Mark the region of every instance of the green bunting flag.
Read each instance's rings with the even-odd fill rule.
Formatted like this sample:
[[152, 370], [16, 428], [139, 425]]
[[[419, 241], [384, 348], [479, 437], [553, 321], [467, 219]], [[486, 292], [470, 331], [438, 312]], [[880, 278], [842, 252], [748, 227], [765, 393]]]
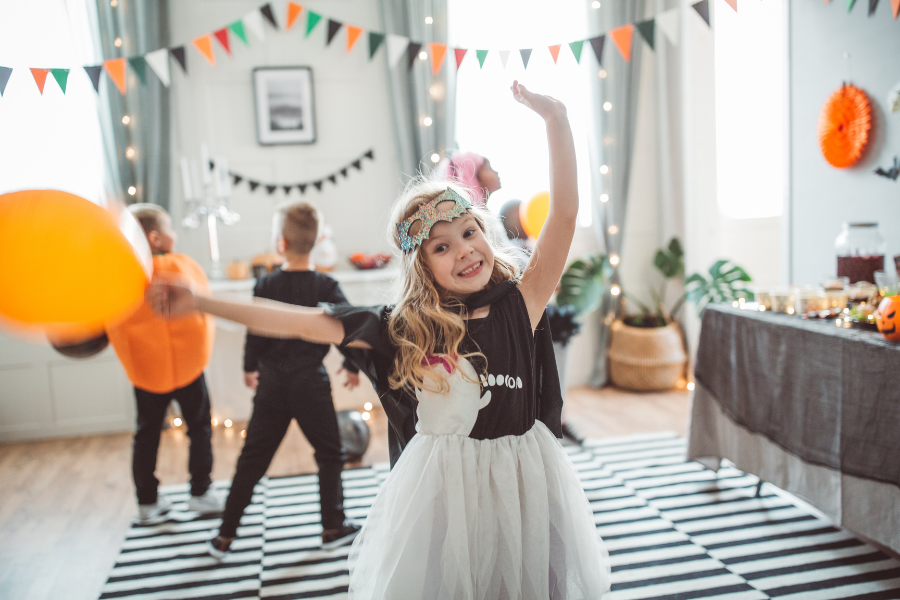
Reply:
[[847, 0], [846, 7], [846, 9], [848, 13], [851, 11], [855, 4], [855, 0]]
[[476, 55], [479, 62], [480, 68], [482, 68], [489, 51], [487, 50], [476, 50]]
[[69, 73], [69, 69], [53, 68], [55, 69], [51, 69], [51, 73], [58, 84], [60, 88], [65, 95], [66, 91], [67, 79]]
[[128, 62], [142, 84], [146, 85], [146, 62], [143, 56], [128, 57]]
[[322, 18], [321, 15], [310, 10], [307, 10], [307, 25], [305, 35], [307, 38], [311, 32]]
[[644, 39], [652, 49], [655, 49], [655, 22], [653, 18], [639, 23], [635, 23], [635, 27]]
[[4, 67], [0, 66], [0, 97], [4, 93], [13, 69], [8, 67]]
[[234, 35], [238, 37], [245, 45], [245, 46], [249, 46], [249, 44], [244, 27], [242, 20], [237, 20], [229, 25], [228, 27]]
[[385, 34], [370, 31], [368, 36], [369, 46], [369, 59], [371, 60], [381, 44], [382, 44], [385, 38]]
[[584, 41], [580, 40], [581, 41], [577, 41], [569, 43], [570, 48], [575, 58], [577, 63], [580, 64], [580, 60]]

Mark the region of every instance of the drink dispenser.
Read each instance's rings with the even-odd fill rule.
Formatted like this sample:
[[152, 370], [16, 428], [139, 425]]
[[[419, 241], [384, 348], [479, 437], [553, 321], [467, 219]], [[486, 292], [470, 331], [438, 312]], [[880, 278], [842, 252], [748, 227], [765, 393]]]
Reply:
[[879, 231], [877, 222], [857, 223], [848, 223], [844, 222], [842, 231], [835, 240], [835, 246], [837, 257], [837, 277], [848, 277], [850, 285], [860, 281], [875, 283], [874, 273], [884, 269], [884, 258], [886, 251], [885, 241]]

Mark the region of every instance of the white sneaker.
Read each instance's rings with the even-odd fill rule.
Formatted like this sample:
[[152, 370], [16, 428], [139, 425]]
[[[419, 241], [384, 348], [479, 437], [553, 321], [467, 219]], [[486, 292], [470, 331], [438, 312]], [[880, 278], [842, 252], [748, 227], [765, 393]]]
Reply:
[[155, 504], [139, 504], [139, 520], [144, 523], [152, 521], [168, 513], [172, 507], [170, 502], [163, 496], [159, 496]]
[[225, 502], [223, 498], [210, 487], [203, 496], [191, 496], [188, 506], [188, 511], [197, 512], [202, 514], [215, 513], [219, 513], [223, 512], [225, 506]]

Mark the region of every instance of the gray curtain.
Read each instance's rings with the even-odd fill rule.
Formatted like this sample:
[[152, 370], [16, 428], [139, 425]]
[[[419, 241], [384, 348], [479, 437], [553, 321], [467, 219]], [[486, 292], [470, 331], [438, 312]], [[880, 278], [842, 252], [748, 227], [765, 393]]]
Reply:
[[[104, 73], [105, 84], [101, 84], [100, 119], [105, 151], [108, 195], [117, 197], [129, 203], [146, 202], [158, 204], [168, 209], [170, 189], [170, 113], [168, 89], [160, 82], [149, 66], [145, 65], [146, 83], [142, 83], [130, 63], [127, 68], [127, 93], [123, 97]], [[117, 0], [115, 8], [108, 0], [97, 0], [97, 18], [98, 40], [103, 58], [132, 57], [165, 47], [169, 44], [168, 11], [168, 0]], [[133, 197], [126, 192], [131, 185], [137, 189]], [[134, 156], [130, 159], [126, 154], [128, 148], [134, 148]], [[122, 121], [124, 115], [129, 115], [130, 122], [124, 125]], [[114, 46], [116, 38], [121, 39], [121, 47]]]
[[[404, 175], [411, 176], [421, 171], [425, 173], [435, 166], [430, 157], [435, 153], [445, 157], [447, 149], [455, 147], [455, 59], [449, 48], [442, 67], [437, 76], [432, 75], [429, 42], [446, 44], [448, 27], [447, 0], [380, 0], [385, 30], [389, 33], [409, 37], [413, 41], [422, 43], [422, 51], [429, 52], [429, 60], [423, 61], [416, 58], [412, 69], [407, 69], [408, 62], [405, 54], [394, 67], [388, 64], [393, 113], [401, 170]], [[433, 121], [429, 127], [423, 124], [424, 117], [430, 117]], [[425, 18], [431, 16], [433, 24], [425, 24]], [[387, 51], [382, 53], [387, 61]]]
[[[599, 246], [609, 254], [620, 255], [627, 204], [636, 121], [642, 55], [645, 49], [637, 31], [635, 30], [630, 63], [622, 60], [611, 38], [606, 38], [602, 66], [607, 76], [592, 78], [592, 134], [589, 138], [590, 161], [592, 178], [593, 224]], [[589, 31], [594, 32], [608, 31], [619, 26], [641, 20], [645, 13], [645, 0], [606, 0], [599, 9], [588, 9]], [[599, 334], [596, 340], [597, 357], [590, 385], [597, 387], [605, 385], [608, 379], [607, 353], [611, 326], [620, 311], [622, 295], [617, 297], [607, 293], [601, 304]], [[612, 283], [619, 283], [618, 269], [614, 268]], [[612, 111], [603, 110], [603, 104], [608, 101], [612, 103]], [[620, 234], [610, 235], [609, 228], [616, 225]], [[606, 175], [601, 174], [601, 165], [605, 165], [610, 169]], [[608, 202], [600, 201], [603, 194], [608, 195]]]

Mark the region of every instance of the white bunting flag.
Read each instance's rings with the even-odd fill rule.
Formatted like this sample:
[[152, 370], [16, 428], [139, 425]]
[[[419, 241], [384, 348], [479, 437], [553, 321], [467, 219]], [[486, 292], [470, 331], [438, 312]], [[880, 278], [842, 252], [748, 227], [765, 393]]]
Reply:
[[409, 38], [393, 34], [388, 34], [386, 43], [387, 43], [388, 56], [391, 67], [395, 66], [396, 64], [406, 51], [410, 41]]
[[669, 41], [674, 45], [678, 45], [680, 41], [680, 12], [678, 8], [674, 8], [657, 14], [655, 18], [656, 25]]
[[242, 19], [244, 26], [252, 32], [259, 41], [265, 41], [266, 38], [265, 33], [263, 18], [258, 9], [254, 9], [246, 14]]
[[169, 52], [167, 48], [163, 48], [143, 55], [147, 63], [152, 69], [164, 86], [168, 87], [170, 84], [169, 57]]
[[510, 53], [510, 51], [508, 50], [501, 50], [503, 51], [499, 51], [499, 56], [502, 63], [503, 69], [505, 70]]

